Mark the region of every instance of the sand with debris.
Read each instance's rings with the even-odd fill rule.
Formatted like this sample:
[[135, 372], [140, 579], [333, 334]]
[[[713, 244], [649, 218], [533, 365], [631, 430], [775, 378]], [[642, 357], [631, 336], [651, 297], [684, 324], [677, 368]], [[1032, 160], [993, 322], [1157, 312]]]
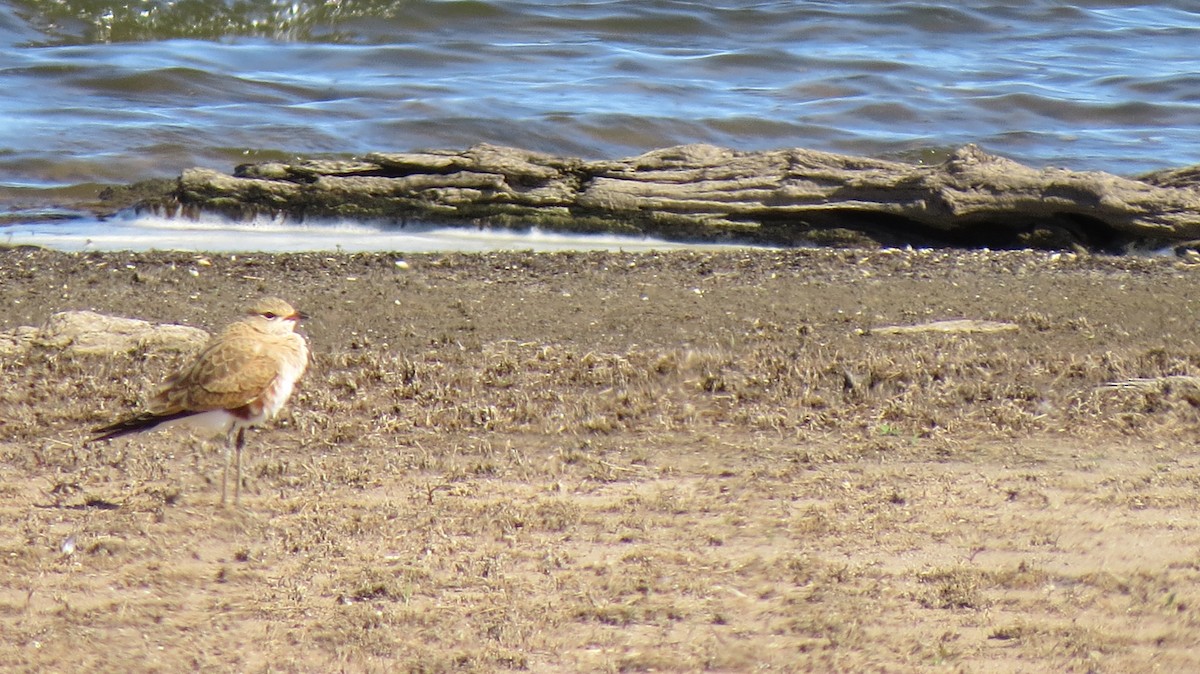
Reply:
[[[1103, 258], [1026, 252], [822, 251], [633, 254], [321, 255], [68, 254], [10, 248], [0, 252], [0, 478], [4, 559], [0, 598], [0, 665], [11, 671], [582, 671], [1139, 672], [1200, 670], [1200, 457], [1198, 439], [1200, 268], [1174, 259]], [[110, 352], [79, 350], [39, 329], [54, 313], [76, 309], [215, 330], [232, 318], [245, 299], [267, 293], [283, 295], [314, 317], [304, 327], [316, 354], [313, 366], [282, 417], [250, 438], [241, 509], [219, 506], [220, 444], [169, 431], [84, 447], [87, 429], [132, 411], [189, 352], [161, 341], [125, 343]]]

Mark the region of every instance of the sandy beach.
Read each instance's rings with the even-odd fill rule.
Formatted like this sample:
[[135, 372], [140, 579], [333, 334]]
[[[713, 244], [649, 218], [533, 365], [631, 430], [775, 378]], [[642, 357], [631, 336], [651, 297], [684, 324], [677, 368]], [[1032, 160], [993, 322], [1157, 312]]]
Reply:
[[1116, 258], [1028, 252], [849, 251], [824, 250], [648, 253], [320, 254], [61, 253], [11, 247], [0, 251], [0, 332], [41, 325], [54, 313], [74, 309], [219, 330], [250, 297], [279, 294], [306, 312], [314, 363], [281, 417], [249, 437], [240, 509], [220, 507], [222, 444], [180, 432], [154, 433], [83, 447], [89, 429], [134, 411], [188, 354], [148, 349], [82, 356], [39, 343], [0, 355], [0, 539], [5, 559], [0, 586], [0, 667], [8, 671], [429, 672], [849, 671], [866, 672], [1139, 672], [1200, 670], [1200, 492], [1199, 267], [1174, 258]]

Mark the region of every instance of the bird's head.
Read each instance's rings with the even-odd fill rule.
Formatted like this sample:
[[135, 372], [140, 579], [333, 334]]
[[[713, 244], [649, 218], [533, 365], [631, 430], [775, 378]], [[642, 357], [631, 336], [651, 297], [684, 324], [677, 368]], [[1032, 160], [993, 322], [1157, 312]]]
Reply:
[[246, 313], [253, 320], [261, 320], [274, 329], [280, 329], [288, 331], [294, 330], [299, 320], [307, 318], [305, 314], [295, 309], [291, 304], [284, 300], [276, 297], [266, 297], [256, 300], [247, 306]]

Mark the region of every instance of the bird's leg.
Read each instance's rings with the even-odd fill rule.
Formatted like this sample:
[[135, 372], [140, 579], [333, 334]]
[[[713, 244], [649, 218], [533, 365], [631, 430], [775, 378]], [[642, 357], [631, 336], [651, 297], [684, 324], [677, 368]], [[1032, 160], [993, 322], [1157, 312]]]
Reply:
[[225, 459], [222, 479], [221, 496], [221, 503], [223, 507], [227, 504], [227, 483], [232, 447], [234, 440], [232, 432], [227, 435], [224, 454]]
[[235, 506], [239, 505], [240, 501], [241, 473], [241, 464], [242, 450], [244, 446], [244, 435], [245, 427], [239, 427], [236, 440], [236, 465], [235, 476], [236, 480], [235, 487]]

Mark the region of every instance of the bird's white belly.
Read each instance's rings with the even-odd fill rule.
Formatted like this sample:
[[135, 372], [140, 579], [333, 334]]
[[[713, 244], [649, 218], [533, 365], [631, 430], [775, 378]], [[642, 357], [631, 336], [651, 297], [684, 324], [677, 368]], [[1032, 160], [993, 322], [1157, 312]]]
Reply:
[[204, 434], [210, 435], [227, 434], [236, 422], [241, 421], [224, 409], [219, 409], [200, 413], [163, 423], [158, 428], [183, 427]]
[[290, 363], [284, 363], [278, 375], [264, 394], [263, 403], [263, 419], [257, 421], [274, 418], [282, 408], [292, 394], [295, 384], [304, 372], [307, 358], [300, 360], [301, 365], [297, 366]]

